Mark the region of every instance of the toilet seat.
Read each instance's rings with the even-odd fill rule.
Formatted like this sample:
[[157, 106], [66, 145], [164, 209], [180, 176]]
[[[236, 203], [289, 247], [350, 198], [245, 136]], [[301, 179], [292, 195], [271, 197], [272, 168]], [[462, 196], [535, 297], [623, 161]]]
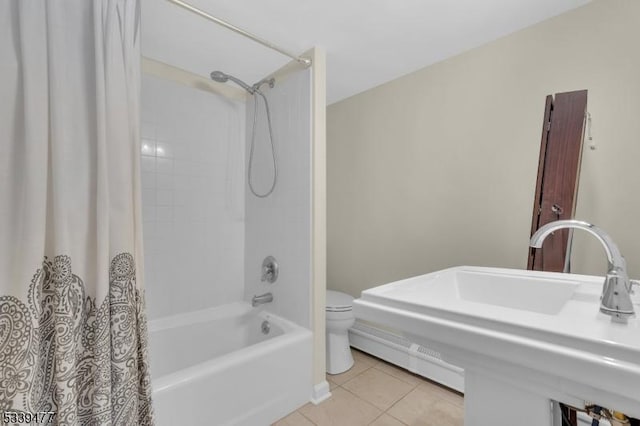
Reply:
[[353, 307], [353, 302], [354, 298], [347, 294], [340, 292], [331, 290], [327, 290], [326, 297], [326, 312], [345, 312], [352, 311]]

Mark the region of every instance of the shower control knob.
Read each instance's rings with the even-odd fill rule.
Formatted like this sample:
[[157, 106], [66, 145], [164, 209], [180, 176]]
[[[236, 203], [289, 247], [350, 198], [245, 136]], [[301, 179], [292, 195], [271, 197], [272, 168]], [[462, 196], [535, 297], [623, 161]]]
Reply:
[[279, 271], [279, 266], [276, 260], [273, 256], [268, 256], [263, 260], [262, 267], [262, 272], [261, 281], [266, 281], [269, 283], [273, 283], [277, 280]]

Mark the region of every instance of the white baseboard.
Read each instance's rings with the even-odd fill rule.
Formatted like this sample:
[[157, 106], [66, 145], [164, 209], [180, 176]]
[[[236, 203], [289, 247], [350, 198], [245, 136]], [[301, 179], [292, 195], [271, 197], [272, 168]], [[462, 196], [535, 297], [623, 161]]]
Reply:
[[309, 401], [316, 405], [317, 405], [331, 397], [330, 386], [326, 380], [314, 385], [312, 391], [312, 395]]
[[450, 364], [442, 360], [440, 354], [435, 351], [412, 342], [398, 334], [356, 321], [355, 325], [349, 330], [349, 337], [351, 346], [389, 362], [460, 392], [464, 392], [464, 369]]

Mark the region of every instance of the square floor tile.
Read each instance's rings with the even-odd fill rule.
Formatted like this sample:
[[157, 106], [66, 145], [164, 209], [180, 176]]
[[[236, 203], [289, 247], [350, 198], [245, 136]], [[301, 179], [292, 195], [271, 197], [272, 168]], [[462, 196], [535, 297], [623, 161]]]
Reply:
[[326, 379], [329, 384], [330, 388], [330, 390], [332, 390], [339, 385], [336, 384], [336, 383], [331, 380], [332, 375], [326, 374]]
[[385, 413], [384, 413], [373, 422], [369, 425], [372, 426], [404, 426], [406, 425], [393, 417]]
[[462, 395], [455, 391], [438, 384], [426, 380], [419, 384], [419, 388], [436, 398], [440, 399], [445, 400], [455, 405], [462, 407], [464, 403], [464, 399]]
[[362, 360], [358, 358], [354, 358], [354, 364], [350, 369], [345, 372], [339, 374], [333, 375], [328, 376], [333, 383], [340, 385], [362, 373], [372, 367], [372, 364]]
[[429, 409], [427, 413], [414, 421], [411, 425], [430, 426], [464, 426], [464, 413], [463, 409], [452, 404], [446, 401], [436, 401]]
[[395, 403], [411, 391], [415, 386], [402, 381], [375, 368], [372, 368], [359, 375], [343, 384], [342, 386], [354, 394], [384, 411], [391, 407]]
[[408, 383], [415, 386], [425, 381], [425, 379], [406, 370], [395, 365], [382, 361], [374, 367], [392, 376]]
[[290, 414], [284, 418], [273, 424], [273, 426], [313, 426], [315, 424], [298, 412], [297, 411]]
[[431, 409], [435, 403], [443, 400], [436, 396], [427, 392], [418, 386], [394, 405], [387, 411], [388, 414], [407, 424], [412, 425], [418, 424], [429, 416]]
[[370, 364], [371, 366], [375, 366], [381, 362], [379, 359], [365, 352], [358, 350], [354, 348], [350, 348], [354, 359], [360, 361], [365, 364]]
[[343, 388], [338, 387], [332, 392], [332, 396], [327, 400], [318, 405], [314, 405], [309, 403], [298, 410], [298, 411], [318, 426], [364, 426], [369, 424], [382, 414], [381, 410], [354, 395]]

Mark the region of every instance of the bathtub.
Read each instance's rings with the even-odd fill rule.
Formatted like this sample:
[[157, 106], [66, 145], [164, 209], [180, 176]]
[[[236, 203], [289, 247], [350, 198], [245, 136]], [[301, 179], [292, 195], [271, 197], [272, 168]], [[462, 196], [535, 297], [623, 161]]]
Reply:
[[310, 331], [269, 313], [264, 307], [252, 308], [248, 303], [240, 302], [210, 309], [154, 320], [149, 322], [151, 371], [156, 426], [225, 425], [268, 425], [309, 401], [312, 387], [312, 336]]

